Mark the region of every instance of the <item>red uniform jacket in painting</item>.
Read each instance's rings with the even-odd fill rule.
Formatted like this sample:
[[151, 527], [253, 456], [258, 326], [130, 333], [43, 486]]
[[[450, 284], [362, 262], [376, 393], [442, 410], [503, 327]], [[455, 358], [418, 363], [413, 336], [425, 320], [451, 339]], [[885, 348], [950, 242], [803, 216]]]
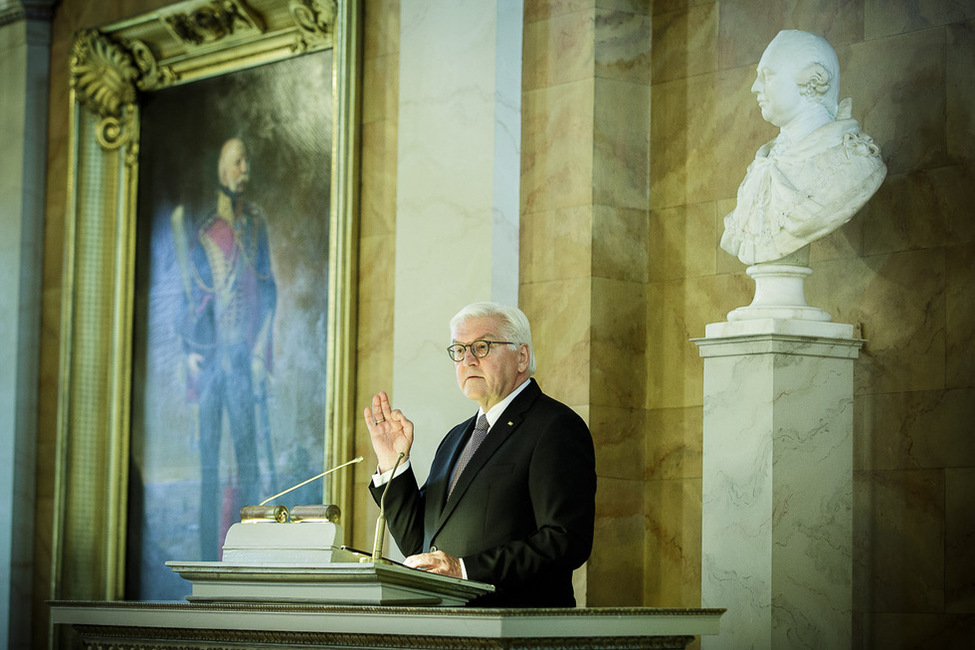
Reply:
[[[446, 494], [452, 469], [474, 427], [476, 416], [451, 429], [438, 447], [426, 484], [419, 488], [411, 468], [393, 480], [386, 498], [386, 515], [389, 528], [401, 551], [407, 555], [436, 550], [464, 559], [469, 579], [495, 585], [496, 592], [473, 600], [472, 605], [494, 607], [574, 607], [571, 573], [589, 558], [593, 541], [596, 481], [593, 443], [587, 425], [572, 409], [544, 394], [533, 380], [506, 408], [466, 467], [449, 499]], [[377, 502], [384, 488], [372, 486], [372, 493]]]

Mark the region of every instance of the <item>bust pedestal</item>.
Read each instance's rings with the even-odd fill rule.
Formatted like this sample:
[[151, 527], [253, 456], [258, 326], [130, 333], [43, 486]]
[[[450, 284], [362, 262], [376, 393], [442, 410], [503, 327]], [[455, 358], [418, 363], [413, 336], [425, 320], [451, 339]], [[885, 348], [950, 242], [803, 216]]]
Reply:
[[702, 605], [727, 607], [721, 637], [702, 640], [704, 648], [848, 647], [851, 642], [852, 581], [852, 473], [853, 365], [863, 341], [853, 338], [853, 325], [811, 320], [789, 320], [768, 318], [709, 324], [704, 338], [694, 340], [704, 361], [702, 584]]

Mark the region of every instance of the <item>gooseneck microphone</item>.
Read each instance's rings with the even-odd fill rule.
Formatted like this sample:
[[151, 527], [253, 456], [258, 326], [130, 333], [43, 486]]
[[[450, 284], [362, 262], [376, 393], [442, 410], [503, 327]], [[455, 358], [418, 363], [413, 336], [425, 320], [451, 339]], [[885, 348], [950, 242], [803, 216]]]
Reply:
[[359, 456], [354, 459], [343, 464], [329, 469], [319, 474], [304, 481], [266, 499], [258, 505], [263, 506], [271, 501], [311, 482], [349, 465], [361, 462], [364, 460], [363, 456]]
[[380, 499], [380, 513], [377, 520], [373, 552], [372, 558], [374, 564], [388, 562], [382, 557], [385, 532], [385, 500], [391, 484], [396, 470], [401, 463], [405, 456], [405, 452], [400, 452], [395, 464], [390, 474], [390, 478], [387, 482]]

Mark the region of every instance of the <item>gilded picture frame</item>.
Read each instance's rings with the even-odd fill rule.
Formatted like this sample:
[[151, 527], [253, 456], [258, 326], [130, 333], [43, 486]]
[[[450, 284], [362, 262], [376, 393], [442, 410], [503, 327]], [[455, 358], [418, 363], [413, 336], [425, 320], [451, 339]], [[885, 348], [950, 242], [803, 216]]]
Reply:
[[[306, 62], [327, 61], [330, 123], [327, 211], [321, 255], [326, 293], [321, 329], [325, 338], [321, 468], [347, 461], [353, 448], [353, 357], [355, 349], [356, 202], [357, 164], [356, 150], [358, 11], [356, 0], [189, 0], [118, 23], [77, 33], [71, 56], [69, 171], [63, 290], [53, 564], [58, 599], [120, 599], [131, 596], [132, 575], [139, 569], [126, 564], [132, 553], [133, 508], [143, 484], [132, 468], [133, 423], [146, 418], [146, 338], [145, 257], [153, 245], [144, 235], [153, 187], [139, 187], [145, 151], [160, 141], [159, 114], [148, 108], [156, 97], [207, 97], [184, 93], [183, 87], [226, 87], [218, 82], [274, 68], [271, 78], [300, 75]], [[340, 507], [347, 530], [351, 527], [351, 472], [338, 472], [321, 481], [321, 498]], [[187, 152], [188, 158], [217, 177], [217, 153]], [[274, 148], [248, 145], [247, 155], [256, 168], [279, 162], [267, 160]]]

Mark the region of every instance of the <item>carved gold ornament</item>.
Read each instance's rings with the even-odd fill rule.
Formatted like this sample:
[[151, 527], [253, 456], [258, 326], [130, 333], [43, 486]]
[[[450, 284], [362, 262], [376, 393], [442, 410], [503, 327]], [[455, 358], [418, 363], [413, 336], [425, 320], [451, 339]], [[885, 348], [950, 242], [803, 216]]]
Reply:
[[70, 64], [70, 83], [79, 102], [101, 118], [96, 127], [96, 139], [102, 147], [109, 150], [120, 147], [130, 140], [137, 94], [135, 84], [140, 74], [129, 52], [96, 30], [85, 30], [80, 33], [74, 42]]
[[95, 30], [85, 30], [79, 34], [75, 41], [70, 62], [71, 72], [71, 84], [80, 102], [89, 109], [104, 117], [120, 117], [124, 106], [133, 104], [136, 98], [135, 80], [139, 77], [139, 71], [128, 52]]
[[239, 0], [212, 0], [209, 4], [189, 12], [177, 13], [167, 16], [165, 20], [168, 26], [180, 41], [187, 45], [194, 46], [207, 45], [242, 32], [260, 32], [264, 30], [264, 25], [259, 15]]
[[337, 9], [335, 0], [290, 0], [289, 5], [289, 11], [299, 30], [299, 37], [294, 47], [296, 51], [305, 51], [313, 44], [325, 41], [333, 34]]

